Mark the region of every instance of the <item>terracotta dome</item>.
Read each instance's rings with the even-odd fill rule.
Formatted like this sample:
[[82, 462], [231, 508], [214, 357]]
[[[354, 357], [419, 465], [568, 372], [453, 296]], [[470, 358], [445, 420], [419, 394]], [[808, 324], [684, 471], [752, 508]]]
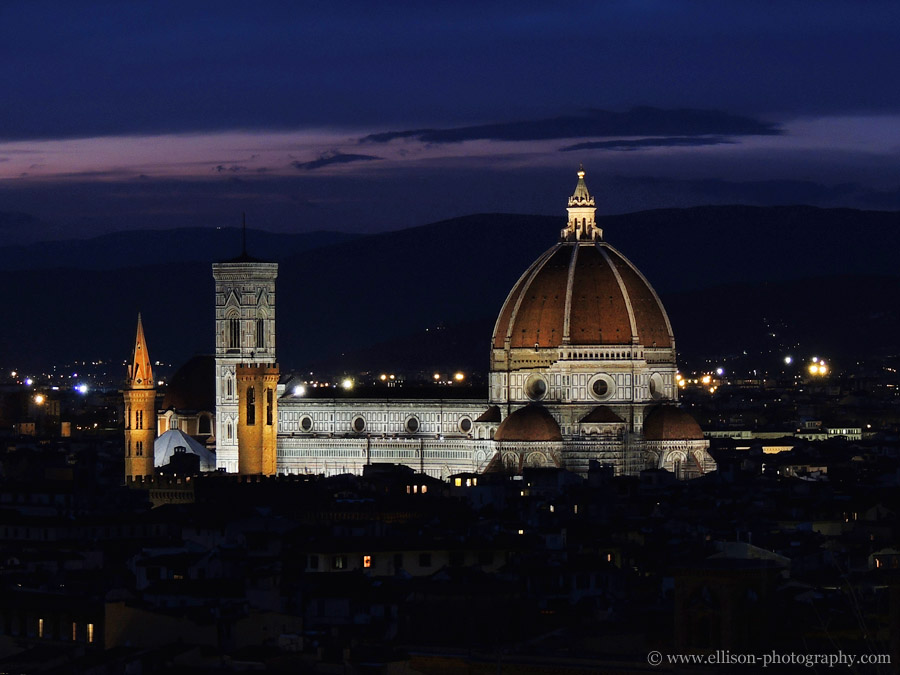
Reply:
[[166, 410], [172, 409], [182, 411], [215, 411], [215, 358], [210, 355], [196, 355], [179, 368], [170, 380], [165, 392], [162, 408]]
[[554, 348], [565, 344], [576, 346], [599, 345], [630, 345], [636, 341], [645, 347], [672, 348], [674, 341], [668, 317], [657, 295], [646, 279], [630, 261], [603, 240], [602, 230], [594, 220], [594, 201], [584, 183], [584, 172], [580, 171], [575, 193], [569, 200], [569, 223], [561, 232], [561, 240], [536, 260], [520, 278], [509, 294], [496, 322], [493, 338], [493, 348]]
[[535, 404], [530, 404], [511, 413], [498, 427], [494, 436], [494, 441], [538, 442], [561, 441], [562, 437], [559, 425], [550, 413], [542, 406]]
[[594, 243], [560, 242], [540, 257], [525, 273], [511, 291], [501, 311], [494, 331], [493, 347], [503, 349], [508, 339], [510, 348], [557, 347], [565, 343], [573, 345], [630, 345], [637, 336], [637, 342], [646, 347], [672, 347], [673, 340], [668, 318], [658, 297], [650, 285], [632, 263], [607, 243], [598, 241]]
[[704, 440], [704, 435], [699, 425], [691, 415], [680, 408], [670, 405], [664, 405], [653, 407], [644, 420], [643, 431], [645, 440], [652, 441], [681, 440]]

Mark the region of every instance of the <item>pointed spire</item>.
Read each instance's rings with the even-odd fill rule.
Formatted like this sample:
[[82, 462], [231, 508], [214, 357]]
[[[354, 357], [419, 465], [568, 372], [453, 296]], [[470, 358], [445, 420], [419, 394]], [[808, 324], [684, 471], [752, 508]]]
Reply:
[[573, 195], [569, 198], [568, 203], [569, 207], [576, 206], [595, 206], [594, 198], [590, 194], [584, 180], [585, 173], [583, 164], [579, 164], [579, 169], [577, 173], [578, 181]]
[[151, 364], [142, 325], [141, 316], [139, 312], [138, 316], [137, 329], [134, 349], [131, 364], [128, 368], [128, 383], [131, 389], [155, 389]]

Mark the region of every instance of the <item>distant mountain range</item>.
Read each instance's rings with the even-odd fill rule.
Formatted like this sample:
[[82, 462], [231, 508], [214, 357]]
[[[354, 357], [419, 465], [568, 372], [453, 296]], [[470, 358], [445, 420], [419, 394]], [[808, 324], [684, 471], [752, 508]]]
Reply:
[[[712, 206], [651, 211], [601, 218], [605, 237], [640, 268], [665, 300], [680, 349], [688, 359], [754, 349], [778, 351], [798, 342], [850, 354], [896, 351], [900, 289], [896, 252], [900, 246], [900, 213], [793, 207]], [[541, 252], [555, 243], [564, 221], [561, 217], [483, 214], [370, 236], [325, 232], [301, 234], [246, 233], [251, 255], [281, 262], [277, 289], [279, 359], [285, 368], [387, 367], [403, 358], [396, 368], [462, 367], [485, 370], [494, 318], [514, 281]], [[0, 366], [30, 368], [79, 359], [125, 359], [129, 355], [137, 311], [142, 311], [152, 357], [177, 363], [196, 353], [213, 350], [213, 286], [209, 263], [240, 253], [240, 231], [226, 229], [120, 233], [90, 240], [0, 248], [0, 281], [7, 290], [7, 320], [0, 334]]]
[[[16, 271], [60, 268], [84, 270], [104, 270], [127, 269], [137, 266], [208, 262], [230, 258], [240, 252], [242, 236], [240, 228], [185, 228], [173, 230], [116, 232], [89, 239], [44, 242], [32, 244], [0, 247], [0, 270]], [[352, 240], [361, 235], [338, 232], [316, 232], [286, 235], [254, 230], [249, 235], [256, 256], [274, 259]]]

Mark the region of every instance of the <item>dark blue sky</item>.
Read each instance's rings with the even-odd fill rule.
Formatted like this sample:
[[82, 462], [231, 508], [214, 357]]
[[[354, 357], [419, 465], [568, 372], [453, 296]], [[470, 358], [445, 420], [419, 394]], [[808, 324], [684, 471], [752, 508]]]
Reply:
[[77, 236], [127, 228], [235, 224], [244, 210], [255, 226], [276, 230], [334, 229], [368, 231], [409, 226], [467, 213], [491, 211], [561, 213], [578, 163], [584, 161], [602, 213], [715, 202], [776, 203], [798, 202], [882, 209], [900, 209], [900, 2], [629, 1], [560, 4], [522, 2], [488, 3], [7, 2], [0, 4], [0, 225], [8, 242]]

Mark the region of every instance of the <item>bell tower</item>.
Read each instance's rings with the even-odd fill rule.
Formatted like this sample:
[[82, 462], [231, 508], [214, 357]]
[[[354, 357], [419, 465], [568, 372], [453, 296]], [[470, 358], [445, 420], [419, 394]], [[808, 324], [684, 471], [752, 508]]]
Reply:
[[157, 426], [156, 415], [156, 388], [140, 314], [139, 313], [135, 342], [131, 364], [128, 368], [128, 377], [126, 387], [123, 391], [125, 407], [125, 477], [144, 476], [152, 476], [154, 472], [154, 444]]
[[[274, 397], [277, 378], [275, 339], [275, 282], [278, 272], [278, 263], [263, 261], [249, 256], [246, 249], [246, 228], [244, 223], [243, 249], [241, 255], [233, 259], [213, 264], [212, 271], [215, 282], [215, 294], [216, 430], [216, 467], [231, 473], [239, 472], [239, 437], [243, 419], [240, 404], [238, 366], [262, 367], [266, 372], [266, 380], [271, 379], [273, 369], [276, 374], [272, 392]], [[277, 418], [272, 423], [273, 433], [277, 433]]]

